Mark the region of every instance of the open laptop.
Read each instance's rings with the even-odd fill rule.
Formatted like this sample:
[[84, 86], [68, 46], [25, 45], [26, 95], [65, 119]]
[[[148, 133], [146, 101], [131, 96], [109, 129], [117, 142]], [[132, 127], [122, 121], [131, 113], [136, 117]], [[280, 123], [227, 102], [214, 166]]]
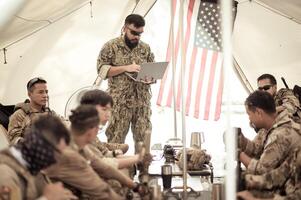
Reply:
[[126, 72], [127, 75], [132, 79], [136, 81], [140, 81], [145, 80], [146, 76], [148, 78], [153, 78], [153, 80], [157, 80], [162, 79], [167, 67], [169, 62], [148, 62], [150, 63], [145, 63], [141, 64], [141, 70], [136, 74], [135, 75], [131, 73]]

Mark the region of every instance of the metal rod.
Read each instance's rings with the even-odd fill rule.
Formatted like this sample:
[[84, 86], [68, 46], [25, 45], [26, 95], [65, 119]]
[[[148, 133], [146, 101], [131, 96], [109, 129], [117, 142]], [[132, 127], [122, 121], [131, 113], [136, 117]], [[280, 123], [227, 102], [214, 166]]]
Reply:
[[174, 43], [174, 17], [176, 10], [173, 10], [175, 0], [171, 0], [171, 39], [171, 49], [172, 67], [172, 81], [173, 99], [173, 109], [174, 127], [174, 138], [177, 138], [177, 124], [176, 107], [176, 87], [175, 78], [176, 72], [175, 68], [176, 64], [175, 56]]
[[231, 93], [231, 88], [233, 88], [231, 85], [231, 80], [230, 74], [233, 70], [232, 53], [232, 46], [231, 39], [233, 15], [232, 14], [232, 6], [233, 0], [222, 0], [221, 3], [222, 27], [223, 49], [224, 60], [223, 60], [225, 83], [225, 90], [229, 92], [226, 93], [226, 119], [227, 119], [226, 123], [227, 127], [226, 136], [226, 182], [226, 200], [231, 200], [236, 199], [236, 173], [235, 169], [236, 153], [236, 148], [235, 137], [231, 128], [231, 115], [230, 111]]
[[186, 56], [184, 40], [184, 0], [181, 0], [180, 9], [180, 14], [179, 23], [180, 31], [181, 51], [181, 82], [180, 86], [181, 96], [181, 106], [182, 128], [182, 132], [183, 152], [183, 161], [184, 159], [183, 166], [183, 189], [184, 187], [183, 194], [183, 200], [187, 199], [187, 166], [186, 137], [186, 120], [185, 111], [186, 113], [185, 104], [184, 92], [185, 84], [185, 72]]

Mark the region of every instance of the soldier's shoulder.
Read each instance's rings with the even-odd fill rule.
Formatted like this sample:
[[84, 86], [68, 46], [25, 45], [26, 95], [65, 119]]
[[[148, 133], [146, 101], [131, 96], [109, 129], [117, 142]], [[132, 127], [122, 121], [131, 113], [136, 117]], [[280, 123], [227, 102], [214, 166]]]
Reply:
[[106, 47], [120, 44], [121, 42], [122, 44], [122, 40], [121, 37], [117, 37], [115, 38], [114, 38], [108, 41], [104, 44], [104, 47]]
[[294, 96], [294, 94], [292, 90], [287, 88], [280, 88], [282, 89], [278, 90], [276, 96], [282, 97], [287, 96]]
[[139, 43], [142, 48], [149, 49], [150, 47], [150, 45], [142, 41], [139, 42]]

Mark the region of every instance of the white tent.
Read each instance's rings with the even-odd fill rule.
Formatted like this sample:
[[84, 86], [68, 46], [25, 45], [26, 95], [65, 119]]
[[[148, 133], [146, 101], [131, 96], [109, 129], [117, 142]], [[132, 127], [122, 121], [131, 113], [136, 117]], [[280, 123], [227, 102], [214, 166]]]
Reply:
[[[25, 86], [30, 77], [41, 76], [47, 79], [50, 96], [50, 107], [63, 116], [66, 102], [70, 95], [79, 88], [91, 85], [96, 77], [96, 59], [102, 45], [108, 40], [119, 35], [121, 30], [124, 18], [134, 10], [139, 13], [144, 14], [151, 8], [146, 17], [146, 25], [142, 40], [150, 44], [158, 62], [165, 59], [170, 21], [170, 2], [165, 0], [157, 0], [153, 6], [153, 0], [142, 0], [138, 1], [132, 0], [96, 0], [92, 1], [78, 0], [59, 0], [54, 1], [38, 0], [31, 0], [24, 3], [18, 13], [9, 13], [12, 17], [0, 32], [0, 94], [0, 104], [13, 104], [24, 101], [27, 96]], [[285, 77], [289, 85], [301, 84], [299, 78], [301, 74], [301, 58], [299, 54], [301, 50], [301, 3], [297, 0], [282, 1], [278, 0], [240, 0], [233, 34], [234, 56], [240, 68], [240, 75], [245, 74], [242, 78], [233, 74], [237, 95], [232, 97], [235, 111], [240, 115], [233, 120], [233, 125], [241, 126], [253, 134], [252, 130], [248, 130], [248, 119], [244, 112], [243, 102], [248, 93], [244, 88], [248, 80], [254, 89], [256, 86], [256, 77], [263, 73], [273, 73], [279, 82], [281, 75]], [[163, 110], [155, 106], [156, 97], [158, 92], [159, 84], [155, 84], [153, 88], [153, 132], [160, 134], [160, 138], [155, 134], [152, 139], [153, 144], [167, 139], [173, 135], [172, 125], [166, 127], [166, 124], [172, 124], [172, 111], [167, 109]], [[205, 122], [194, 119], [188, 121], [188, 132], [196, 130], [207, 131], [208, 138], [205, 147], [221, 150], [224, 146], [212, 147], [213, 142], [222, 143], [221, 135], [224, 131], [223, 116], [219, 122]]]

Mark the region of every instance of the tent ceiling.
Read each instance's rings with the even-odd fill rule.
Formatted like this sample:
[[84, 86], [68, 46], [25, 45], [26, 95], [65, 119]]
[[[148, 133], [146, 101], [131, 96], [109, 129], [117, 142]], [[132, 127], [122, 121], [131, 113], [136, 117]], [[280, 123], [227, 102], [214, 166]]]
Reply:
[[301, 24], [301, 1], [299, 0], [262, 0], [258, 0], [261, 2], [276, 10], [292, 19], [300, 24]]
[[255, 89], [257, 86], [256, 80], [258, 76], [264, 73], [269, 73], [274, 74], [279, 83], [279, 87], [284, 87], [280, 80], [280, 77], [285, 77], [290, 87], [292, 87], [296, 84], [301, 84], [300, 79], [301, 73], [300, 69], [301, 63], [300, 55], [301, 49], [301, 25], [279, 14], [272, 11], [266, 7], [253, 1], [246, 1], [238, 4], [238, 10], [233, 32], [234, 46], [234, 56], [248, 80]]
[[26, 2], [26, 3], [20, 12], [16, 15], [14, 17], [9, 24], [1, 34], [0, 41], [0, 48], [6, 47], [8, 45], [22, 38], [27, 35], [36, 31], [43, 27], [44, 27], [54, 22], [58, 19], [88, 3], [88, 0], [61, 0], [57, 1], [39, 0], [32, 0]]

